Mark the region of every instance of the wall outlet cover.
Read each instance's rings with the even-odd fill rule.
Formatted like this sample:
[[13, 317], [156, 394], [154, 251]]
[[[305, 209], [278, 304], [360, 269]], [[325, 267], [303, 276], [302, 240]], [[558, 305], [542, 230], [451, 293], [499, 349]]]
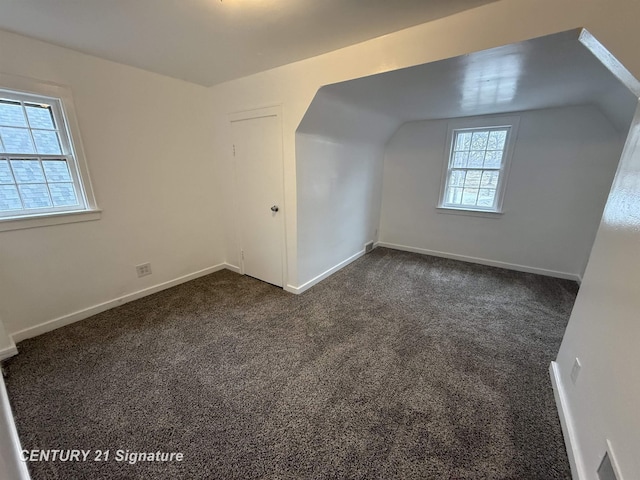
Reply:
[[138, 265], [134, 268], [136, 268], [137, 276], [140, 277], [151, 275], [152, 272], [150, 263], [145, 263], [143, 264]]

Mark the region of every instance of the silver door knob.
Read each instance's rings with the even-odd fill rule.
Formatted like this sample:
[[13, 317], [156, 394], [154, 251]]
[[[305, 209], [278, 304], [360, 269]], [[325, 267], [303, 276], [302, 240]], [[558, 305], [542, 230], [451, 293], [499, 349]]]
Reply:
[[274, 212], [274, 213], [279, 211], [279, 207], [276, 205], [274, 205], [271, 207], [271, 211]]

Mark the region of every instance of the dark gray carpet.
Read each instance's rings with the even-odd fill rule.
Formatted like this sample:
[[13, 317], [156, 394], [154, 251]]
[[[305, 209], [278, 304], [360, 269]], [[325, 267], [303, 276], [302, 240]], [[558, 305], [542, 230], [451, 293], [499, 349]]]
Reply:
[[[8, 388], [24, 448], [74, 448], [111, 450], [110, 461], [78, 463], [30, 463], [33, 479], [493, 479], [569, 479], [570, 475], [547, 369], [556, 354], [578, 289], [573, 282], [378, 248], [299, 297], [253, 279], [222, 271], [151, 296], [19, 344], [20, 354], [8, 363]], [[115, 450], [184, 452], [184, 462], [123, 464], [113, 461]]]

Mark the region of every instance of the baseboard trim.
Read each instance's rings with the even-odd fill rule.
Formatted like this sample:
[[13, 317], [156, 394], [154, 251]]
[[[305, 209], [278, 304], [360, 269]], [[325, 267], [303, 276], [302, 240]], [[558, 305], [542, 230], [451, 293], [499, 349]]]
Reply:
[[232, 266], [225, 263], [216, 265], [143, 289], [134, 292], [99, 304], [62, 316], [13, 333], [9, 335], [12, 341], [16, 344], [22, 341], [70, 324], [87, 318], [115, 307], [144, 297], [212, 273], [225, 269], [233, 270]]
[[3, 427], [0, 435], [10, 441], [6, 442], [3, 441], [2, 456], [5, 464], [2, 473], [2, 478], [14, 478], [17, 480], [30, 480], [30, 476], [26, 464], [21, 458], [22, 449], [20, 440], [17, 431], [4, 380], [0, 374], [0, 416], [1, 414], [0, 424]]
[[297, 287], [290, 285], [286, 285], [284, 288], [285, 291], [296, 294], [300, 294], [307, 290], [318, 283], [349, 264], [361, 257], [366, 253], [364, 249], [355, 254], [319, 275], [315, 277], [307, 282]]
[[576, 433], [565, 390], [560, 374], [559, 365], [554, 360], [550, 365], [549, 369], [553, 391], [563, 434], [573, 480], [585, 480], [586, 478], [584, 465], [582, 461], [582, 457], [577, 444]]
[[0, 361], [1, 361], [10, 357], [17, 355], [18, 351], [14, 341], [10, 338], [10, 344], [9, 346], [2, 349], [0, 349]]
[[378, 242], [376, 246], [397, 250], [428, 255], [456, 260], [501, 268], [528, 273], [530, 273], [575, 281], [580, 284], [582, 279], [579, 275], [570, 273], [544, 269], [481, 258], [455, 254], [451, 253], [431, 250], [421, 248], [382, 242]]
[[231, 264], [225, 263], [224, 266], [224, 268], [238, 274], [241, 274], [241, 270], [239, 266], [236, 266]]

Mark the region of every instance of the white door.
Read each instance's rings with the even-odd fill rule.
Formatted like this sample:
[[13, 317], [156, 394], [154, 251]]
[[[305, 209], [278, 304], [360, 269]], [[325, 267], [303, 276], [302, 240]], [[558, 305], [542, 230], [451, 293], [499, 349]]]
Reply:
[[241, 268], [242, 273], [281, 287], [283, 286], [283, 257], [284, 235], [282, 134], [280, 108], [271, 108], [231, 115], [233, 135], [237, 190], [236, 194], [237, 202]]

